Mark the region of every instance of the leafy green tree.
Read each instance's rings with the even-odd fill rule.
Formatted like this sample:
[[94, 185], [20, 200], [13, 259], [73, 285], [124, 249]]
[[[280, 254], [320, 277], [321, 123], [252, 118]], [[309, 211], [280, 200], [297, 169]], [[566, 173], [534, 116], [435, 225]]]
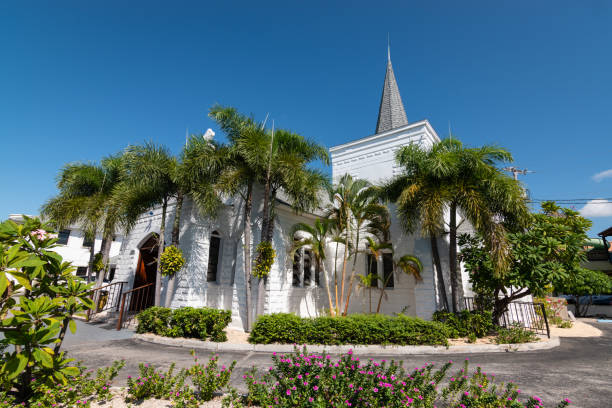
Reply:
[[76, 331], [74, 315], [94, 307], [89, 295], [88, 286], [73, 274], [74, 268], [52, 250], [58, 238], [49, 228], [38, 219], [25, 217], [22, 226], [8, 220], [0, 224], [0, 317], [0, 331], [3, 335], [0, 345], [0, 351], [11, 345], [8, 351], [1, 351], [0, 379], [1, 391], [15, 394], [17, 401], [27, 401], [32, 394], [34, 380], [52, 387], [57, 384], [67, 384], [72, 377], [79, 375], [80, 371], [77, 367], [67, 365], [71, 362], [60, 350], [67, 330]]
[[302, 223], [298, 223], [293, 226], [291, 232], [291, 237], [295, 237], [299, 232], [304, 236], [294, 242], [291, 254], [291, 259], [296, 251], [302, 248], [308, 248], [315, 258], [315, 262], [323, 277], [328, 299], [330, 315], [335, 315], [335, 310], [325, 265], [325, 261], [327, 257], [326, 251], [328, 243], [332, 234], [333, 225], [331, 221], [326, 219], [316, 219], [313, 225]]
[[[382, 197], [396, 202], [398, 214], [405, 230], [410, 233], [414, 232], [419, 224], [422, 235], [430, 237], [434, 258], [438, 252], [435, 238], [445, 233], [444, 213], [449, 212], [448, 232], [449, 236], [449, 260], [453, 310], [459, 310], [459, 272], [457, 262], [457, 247], [458, 215], [467, 220], [482, 237], [487, 248], [491, 252], [496, 274], [502, 275], [507, 271], [509, 263], [508, 250], [509, 245], [505, 233], [507, 229], [513, 230], [524, 226], [528, 214], [523, 191], [519, 184], [496, 168], [496, 164], [511, 161], [512, 157], [507, 150], [492, 145], [469, 149], [456, 139], [445, 139], [429, 148], [413, 144], [404, 147], [397, 152], [396, 159], [403, 172], [382, 187]], [[444, 282], [439, 259], [434, 259], [438, 276], [438, 282]]]
[[586, 239], [586, 231], [590, 228], [591, 222], [580, 216], [576, 211], [561, 208], [551, 202], [542, 203], [542, 211], [531, 215], [527, 230], [505, 234], [509, 245], [508, 257], [511, 262], [506, 273], [500, 274], [482, 237], [478, 236], [461, 235], [459, 242], [461, 249], [461, 259], [470, 275], [473, 289], [483, 305], [492, 304], [494, 312], [494, 318], [498, 319], [506, 310], [509, 303], [529, 295], [544, 297], [551, 283], [555, 288], [564, 286], [573, 275], [581, 271], [580, 263], [585, 259], [583, 244]]
[[[576, 267], [565, 280], [557, 284], [554, 288], [556, 292], [562, 293], [573, 296], [576, 307], [576, 316], [578, 317], [587, 315], [588, 310], [593, 302], [592, 295], [612, 293], [612, 278], [603, 272], [591, 270], [584, 268]], [[588, 296], [589, 301], [581, 303], [580, 297]]]

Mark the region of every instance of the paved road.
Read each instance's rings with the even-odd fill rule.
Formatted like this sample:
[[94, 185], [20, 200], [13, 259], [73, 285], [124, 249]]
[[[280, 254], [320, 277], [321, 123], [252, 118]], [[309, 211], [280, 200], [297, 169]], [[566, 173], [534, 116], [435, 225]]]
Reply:
[[[515, 381], [524, 394], [540, 396], [548, 407], [566, 397], [574, 402], [573, 406], [588, 408], [612, 408], [612, 324], [594, 324], [605, 333], [601, 338], [562, 338], [560, 347], [551, 350], [515, 353], [500, 353], [463, 355], [413, 355], [400, 358], [408, 368], [428, 362], [441, 363], [451, 359], [461, 362], [468, 356], [473, 365], [481, 365], [485, 372], [494, 374], [502, 381]], [[188, 349], [158, 345], [129, 338], [132, 334], [126, 331], [118, 332], [79, 323], [77, 335], [67, 341], [66, 346], [71, 357], [82, 360], [87, 367], [94, 368], [111, 364], [114, 359], [126, 359], [126, 366], [117, 380], [117, 385], [124, 385], [127, 375], [138, 375], [138, 364], [143, 361], [164, 368], [173, 362], [179, 367], [187, 367], [193, 362]], [[270, 354], [262, 353], [231, 352], [220, 354], [221, 363], [227, 364], [234, 360], [239, 362], [231, 384], [244, 391], [241, 374], [253, 366], [262, 368], [270, 365]], [[196, 351], [201, 360], [212, 353], [202, 350]], [[386, 360], [401, 360], [396, 357], [387, 357]], [[375, 359], [385, 359], [384, 355]]]

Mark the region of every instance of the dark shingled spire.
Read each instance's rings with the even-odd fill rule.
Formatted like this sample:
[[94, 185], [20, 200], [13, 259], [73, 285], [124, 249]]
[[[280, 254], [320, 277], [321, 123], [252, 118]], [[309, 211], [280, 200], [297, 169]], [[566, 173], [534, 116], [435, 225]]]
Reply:
[[380, 133], [407, 125], [408, 121], [406, 115], [392, 67], [390, 56], [390, 52], [388, 52], [388, 61], [381, 99], [377, 124], [376, 129], [376, 134]]

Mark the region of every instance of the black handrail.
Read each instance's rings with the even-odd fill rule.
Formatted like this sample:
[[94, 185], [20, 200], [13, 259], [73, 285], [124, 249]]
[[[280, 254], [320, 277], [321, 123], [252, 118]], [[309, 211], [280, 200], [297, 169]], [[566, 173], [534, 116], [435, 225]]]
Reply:
[[149, 307], [150, 306], [150, 302], [154, 293], [154, 283], [149, 283], [149, 284], [138, 287], [125, 292], [122, 296], [121, 305], [119, 309], [119, 318], [117, 324], [117, 330], [120, 330], [132, 320], [136, 313]]
[[119, 308], [119, 303], [124, 285], [128, 283], [124, 281], [119, 281], [91, 289], [90, 292], [90, 298], [95, 301], [94, 307], [87, 312], [87, 321], [89, 321], [92, 315], [105, 311], [114, 309], [118, 312]]

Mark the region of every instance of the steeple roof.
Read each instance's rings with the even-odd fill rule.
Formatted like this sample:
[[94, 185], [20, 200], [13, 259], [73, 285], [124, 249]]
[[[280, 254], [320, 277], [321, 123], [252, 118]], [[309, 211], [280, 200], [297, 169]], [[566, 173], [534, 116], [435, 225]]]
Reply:
[[390, 53], [388, 53], [388, 60], [385, 78], [382, 93], [376, 130], [376, 134], [380, 133], [407, 125], [408, 121], [406, 115], [394, 74], [390, 57]]

